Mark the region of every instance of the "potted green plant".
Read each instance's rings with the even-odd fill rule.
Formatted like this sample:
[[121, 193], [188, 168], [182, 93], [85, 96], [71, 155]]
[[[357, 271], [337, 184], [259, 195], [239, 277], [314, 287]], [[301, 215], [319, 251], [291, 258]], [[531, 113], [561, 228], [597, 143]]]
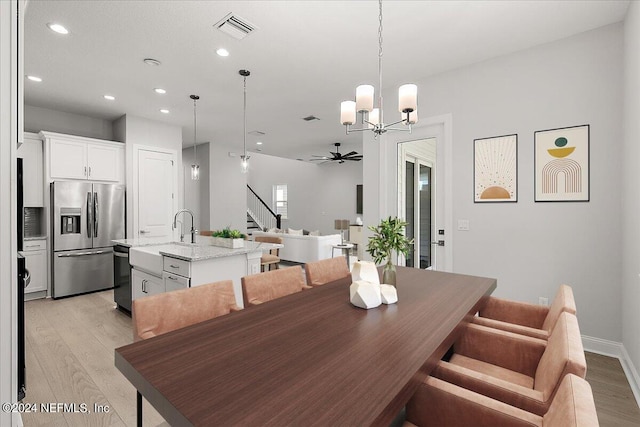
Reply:
[[237, 229], [231, 230], [230, 227], [226, 227], [221, 230], [217, 230], [213, 231], [211, 235], [213, 240], [212, 244], [215, 246], [220, 246], [230, 248], [242, 248], [244, 245], [244, 239], [247, 237]]
[[404, 233], [404, 228], [408, 223], [396, 217], [389, 216], [387, 219], [383, 219], [378, 226], [369, 226], [368, 229], [374, 232], [373, 236], [368, 239], [367, 251], [373, 258], [376, 265], [385, 262], [383, 270], [383, 283], [396, 286], [396, 268], [392, 261], [392, 254], [394, 250], [397, 254], [401, 253], [407, 256], [414, 239], [409, 240]]

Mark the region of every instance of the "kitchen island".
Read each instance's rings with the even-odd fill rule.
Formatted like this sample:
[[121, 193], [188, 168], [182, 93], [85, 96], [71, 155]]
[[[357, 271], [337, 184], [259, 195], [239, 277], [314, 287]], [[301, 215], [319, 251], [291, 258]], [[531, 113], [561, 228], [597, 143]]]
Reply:
[[129, 262], [132, 267], [131, 279], [132, 289], [132, 299], [188, 287], [224, 280], [233, 280], [237, 306], [243, 307], [241, 284], [240, 277], [260, 273], [260, 259], [263, 252], [275, 248], [282, 247], [282, 245], [260, 242], [244, 241], [244, 247], [233, 249], [211, 245], [206, 238], [195, 244], [176, 242], [163, 242], [161, 238], [139, 238], [133, 239], [114, 240], [114, 244], [130, 247]]

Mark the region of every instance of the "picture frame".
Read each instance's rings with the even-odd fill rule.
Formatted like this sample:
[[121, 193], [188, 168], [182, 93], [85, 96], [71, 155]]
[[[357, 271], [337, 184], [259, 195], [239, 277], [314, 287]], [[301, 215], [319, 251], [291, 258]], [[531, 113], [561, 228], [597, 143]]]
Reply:
[[534, 144], [535, 202], [588, 202], [590, 198], [590, 124], [538, 131], [534, 132]]
[[517, 142], [518, 138], [517, 134], [510, 134], [501, 136], [477, 139], [474, 140], [474, 203], [494, 203], [517, 202], [518, 192], [517, 173], [518, 169], [517, 160]]

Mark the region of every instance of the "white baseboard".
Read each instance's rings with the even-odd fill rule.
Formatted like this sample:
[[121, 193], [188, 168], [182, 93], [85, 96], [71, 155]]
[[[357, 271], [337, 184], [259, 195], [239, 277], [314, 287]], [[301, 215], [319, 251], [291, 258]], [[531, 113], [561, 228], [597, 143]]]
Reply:
[[593, 352], [594, 353], [617, 358], [620, 360], [623, 370], [628, 381], [638, 406], [640, 407], [640, 376], [630, 357], [622, 343], [582, 335], [582, 340], [585, 351]]

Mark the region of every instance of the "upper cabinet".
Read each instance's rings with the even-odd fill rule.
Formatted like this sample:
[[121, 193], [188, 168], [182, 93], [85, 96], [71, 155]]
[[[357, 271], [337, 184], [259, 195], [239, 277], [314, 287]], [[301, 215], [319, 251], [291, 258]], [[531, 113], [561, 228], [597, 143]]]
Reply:
[[25, 133], [23, 144], [21, 144], [17, 152], [17, 157], [24, 159], [23, 160], [23, 203], [25, 207], [42, 207], [44, 202], [43, 195], [43, 148], [41, 139], [37, 134]]
[[44, 138], [47, 150], [48, 166], [48, 176], [49, 180], [64, 179], [102, 181], [124, 183], [125, 155], [125, 149], [124, 144], [118, 142], [106, 141], [48, 132], [40, 132]]

